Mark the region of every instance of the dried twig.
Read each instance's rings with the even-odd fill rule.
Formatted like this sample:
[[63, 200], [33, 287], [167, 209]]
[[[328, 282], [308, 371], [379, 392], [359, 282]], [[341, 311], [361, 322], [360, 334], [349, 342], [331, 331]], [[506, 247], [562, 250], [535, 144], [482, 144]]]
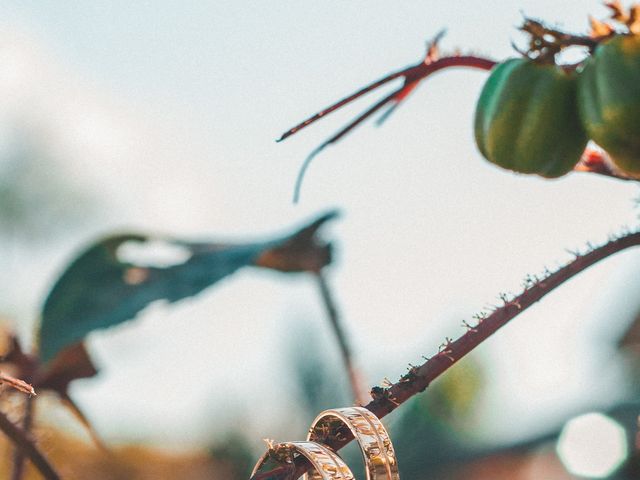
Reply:
[[23, 393], [30, 395], [36, 395], [34, 388], [29, 383], [6, 374], [0, 371], [0, 384], [6, 384], [15, 389]]
[[[18, 391], [29, 395], [25, 401], [25, 409], [22, 422], [22, 428], [24, 432], [28, 433], [31, 427], [33, 415], [33, 400], [32, 396], [36, 395], [34, 388], [29, 383], [6, 374], [0, 372], [0, 384], [6, 384]], [[16, 444], [13, 460], [12, 480], [21, 480], [24, 472], [24, 453], [23, 449], [20, 445]]]
[[38, 448], [29, 434], [9, 420], [4, 413], [0, 412], [0, 430], [9, 437], [13, 444], [23, 452], [26, 457], [30, 459], [33, 464], [40, 472], [46, 480], [60, 480], [60, 477], [52, 466]]
[[[600, 247], [594, 248], [582, 255], [578, 255], [575, 259], [555, 272], [529, 284], [522, 293], [512, 298], [505, 298], [505, 303], [490, 314], [478, 319], [478, 324], [456, 340], [446, 342], [446, 348], [419, 366], [413, 368], [396, 383], [384, 388], [376, 387], [372, 390], [374, 399], [365, 407], [381, 418], [416, 394], [424, 391], [431, 382], [511, 320], [559, 286], [579, 273], [600, 261], [625, 249], [640, 245], [640, 230], [613, 239]], [[300, 477], [310, 466], [298, 458], [293, 464], [279, 466], [253, 476], [250, 480], [281, 480]], [[353, 438], [347, 429], [340, 437], [344, 440], [330, 442], [329, 446], [335, 450], [342, 448]]]
[[[11, 478], [13, 480], [22, 480], [25, 464], [25, 453], [22, 447], [16, 444], [13, 457], [12, 466], [13, 468]], [[33, 423], [34, 407], [34, 398], [30, 396], [25, 399], [24, 410], [22, 421], [22, 429], [25, 434], [29, 435]]]
[[583, 35], [576, 35], [546, 26], [540, 21], [529, 18], [525, 18], [520, 30], [525, 32], [530, 35], [530, 50], [540, 50], [546, 48], [550, 48], [556, 53], [562, 49], [573, 46], [581, 46], [589, 48], [591, 50], [595, 49], [601, 39]]

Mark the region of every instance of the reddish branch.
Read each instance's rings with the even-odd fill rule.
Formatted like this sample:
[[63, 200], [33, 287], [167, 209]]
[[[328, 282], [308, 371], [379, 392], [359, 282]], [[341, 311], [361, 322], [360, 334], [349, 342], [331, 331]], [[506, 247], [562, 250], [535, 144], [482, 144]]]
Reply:
[[[460, 67], [490, 70], [498, 63], [488, 58], [470, 55], [439, 56], [438, 43], [445, 32], [440, 32], [429, 44], [425, 58], [419, 63], [388, 75], [368, 85], [306, 119], [281, 135], [277, 142], [282, 141], [322, 118], [374, 90], [400, 77], [404, 80], [401, 86], [379, 100], [318, 146], [307, 156], [301, 167], [295, 184], [293, 201], [297, 204], [303, 179], [312, 160], [329, 145], [336, 143], [371, 116], [386, 107], [387, 109], [378, 120], [378, 124], [383, 123], [402, 101], [406, 99], [421, 82], [436, 72], [447, 68]], [[547, 51], [552, 56], [563, 48], [576, 45], [587, 47], [592, 49], [606, 36], [594, 38], [586, 36], [574, 35], [547, 27], [540, 22], [526, 18], [521, 29], [530, 35], [531, 41], [528, 52], [520, 52], [530, 56], [533, 50], [541, 54]], [[575, 169], [604, 175], [624, 180], [639, 180], [627, 176], [613, 169], [589, 169], [583, 162]]]
[[403, 85], [378, 101], [324, 142], [313, 150], [305, 160], [300, 170], [296, 184], [293, 202], [297, 202], [302, 181], [307, 168], [313, 159], [317, 155], [328, 146], [337, 142], [365, 120], [387, 105], [388, 109], [381, 118], [380, 122], [384, 121], [394, 110], [417, 86], [421, 81], [438, 71], [448, 68], [457, 67], [475, 68], [482, 70], [489, 70], [497, 63], [493, 60], [471, 55], [460, 55], [450, 56], [439, 58], [437, 43], [444, 33], [440, 32], [429, 45], [427, 53], [423, 61], [417, 64], [390, 74], [368, 85], [347, 97], [315, 114], [284, 133], [277, 141], [282, 141], [323, 117], [393, 80], [400, 78], [404, 78]]
[[[504, 305], [479, 320], [477, 325], [467, 327], [467, 332], [455, 341], [447, 341], [437, 354], [418, 367], [413, 367], [396, 383], [384, 388], [376, 387], [372, 390], [373, 400], [365, 407], [380, 418], [385, 416], [413, 396], [425, 390], [431, 382], [511, 320], [559, 286], [579, 273], [598, 262], [616, 253], [628, 248], [640, 245], [640, 230], [611, 240], [607, 243], [575, 258], [572, 262], [540, 279], [527, 278], [525, 290], [520, 294], [512, 298], [504, 298]], [[250, 480], [273, 480], [297, 478], [305, 473], [311, 467], [303, 460], [299, 458], [292, 464], [282, 465], [253, 476]], [[351, 441], [352, 436], [348, 430], [337, 432], [328, 443], [331, 448], [338, 450]]]

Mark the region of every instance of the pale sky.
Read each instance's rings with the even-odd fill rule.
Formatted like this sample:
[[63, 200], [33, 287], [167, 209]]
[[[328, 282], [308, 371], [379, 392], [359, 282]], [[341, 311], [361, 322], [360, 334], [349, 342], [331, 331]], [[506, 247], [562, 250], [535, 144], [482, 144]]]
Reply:
[[[345, 214], [326, 234], [337, 242], [337, 260], [330, 277], [369, 385], [403, 374], [406, 366], [434, 353], [444, 338], [462, 334], [461, 320], [497, 301], [499, 292], [519, 290], [523, 277], [570, 259], [565, 250], [599, 242], [625, 225], [635, 225], [637, 186], [577, 173], [556, 181], [514, 175], [486, 163], [474, 147], [471, 129], [474, 103], [487, 73], [451, 70], [432, 77], [381, 129], [366, 125], [319, 156], [308, 172], [299, 205], [292, 205], [291, 196], [297, 170], [308, 152], [369, 103], [365, 100], [278, 145], [274, 138], [313, 112], [389, 72], [419, 61], [427, 39], [447, 26], [443, 49], [479, 52], [501, 60], [512, 54], [510, 43], [521, 39], [515, 28], [524, 12], [578, 32], [586, 29], [588, 13], [602, 17], [604, 10], [597, 1], [440, 2], [403, 0], [400, 6], [381, 1], [43, 2], [0, 0], [0, 128], [6, 136], [13, 121], [25, 126], [51, 154], [52, 164], [96, 201], [95, 217], [59, 239], [16, 248], [5, 272], [10, 281], [0, 309], [13, 318], [22, 334], [29, 334], [48, 286], [77, 249], [100, 234], [123, 228], [149, 229], [179, 236], [244, 240], [284, 231], [319, 212], [338, 206]], [[99, 378], [75, 383], [72, 392], [105, 437], [112, 440], [172, 438], [192, 444], [205, 440], [213, 424], [222, 429], [245, 403], [257, 438], [276, 435], [278, 412], [292, 407], [283, 344], [296, 341], [295, 328], [313, 328], [330, 338], [313, 284], [308, 279], [245, 270], [211, 291], [169, 309], [158, 307], [133, 323], [91, 336], [88, 344], [102, 370]], [[640, 259], [636, 251], [610, 259], [553, 293], [481, 347], [491, 381], [481, 407], [489, 433], [501, 440], [546, 428], [584, 406], [606, 404], [622, 394], [610, 352], [593, 348], [615, 339], [634, 304], [635, 275]]]

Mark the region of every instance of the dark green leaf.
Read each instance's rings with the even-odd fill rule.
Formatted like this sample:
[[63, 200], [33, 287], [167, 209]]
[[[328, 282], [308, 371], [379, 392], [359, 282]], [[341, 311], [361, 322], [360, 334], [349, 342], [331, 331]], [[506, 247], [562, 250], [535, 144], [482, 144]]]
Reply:
[[172, 238], [135, 234], [124, 234], [100, 240], [75, 259], [57, 281], [47, 297], [43, 309], [39, 341], [42, 362], [50, 362], [62, 349], [81, 341], [91, 331], [116, 325], [130, 319], [152, 302], [159, 300], [174, 302], [194, 295], [241, 268], [252, 265], [287, 272], [317, 271], [330, 262], [330, 245], [317, 239], [317, 231], [326, 221], [335, 217], [337, 213], [331, 212], [320, 217], [294, 234], [267, 241], [247, 244], [227, 244], [184, 241]]

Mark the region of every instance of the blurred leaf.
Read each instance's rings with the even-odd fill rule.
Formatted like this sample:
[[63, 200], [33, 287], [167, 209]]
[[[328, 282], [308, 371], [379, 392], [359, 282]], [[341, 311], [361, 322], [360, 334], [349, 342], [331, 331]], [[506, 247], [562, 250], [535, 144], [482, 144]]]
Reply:
[[36, 384], [41, 388], [49, 389], [54, 391], [61, 395], [62, 398], [66, 397], [69, 383], [76, 379], [93, 377], [97, 374], [97, 370], [88, 354], [83, 343], [77, 343], [60, 352], [46, 367], [36, 380]]
[[331, 247], [317, 238], [317, 231], [326, 221], [335, 218], [338, 212], [331, 212], [322, 216], [283, 241], [277, 241], [271, 247], [263, 249], [254, 265], [284, 272], [318, 272], [330, 262]]
[[174, 238], [128, 233], [101, 239], [77, 257], [55, 283], [44, 304], [39, 339], [40, 354], [43, 362], [51, 361], [61, 350], [82, 340], [91, 331], [116, 325], [133, 318], [150, 303], [160, 300], [174, 302], [196, 294], [245, 266], [257, 266], [288, 272], [317, 271], [330, 262], [330, 244], [321, 241], [316, 237], [318, 229], [327, 221], [337, 216], [337, 212], [329, 212], [293, 234], [263, 242], [243, 244], [227, 244], [183, 241]]
[[25, 353], [16, 335], [8, 330], [0, 333], [0, 338], [7, 343], [6, 349], [0, 358], [0, 364], [11, 366], [18, 375], [28, 378], [37, 390], [50, 390], [57, 393], [64, 400], [68, 395], [68, 387], [70, 382], [76, 379], [93, 377], [98, 373], [89, 356], [83, 343], [77, 343], [58, 354], [53, 361], [45, 365], [40, 363], [38, 357]]
[[101, 439], [82, 410], [68, 394], [68, 387], [71, 381], [82, 378], [90, 378], [98, 373], [90, 358], [83, 343], [77, 343], [58, 354], [53, 361], [46, 365], [41, 364], [38, 357], [24, 352], [16, 335], [8, 330], [0, 331], [0, 340], [6, 344], [0, 363], [5, 364], [31, 381], [38, 392], [48, 390], [57, 394], [65, 405], [82, 424], [87, 430], [96, 445], [102, 449], [107, 450]]
[[37, 367], [37, 360], [31, 355], [25, 353], [17, 336], [17, 335], [10, 330], [3, 327], [0, 331], [0, 338], [3, 345], [2, 354], [0, 358], [0, 363], [8, 363], [16, 365], [20, 368], [21, 373], [27, 372], [30, 377], [32, 373]]

